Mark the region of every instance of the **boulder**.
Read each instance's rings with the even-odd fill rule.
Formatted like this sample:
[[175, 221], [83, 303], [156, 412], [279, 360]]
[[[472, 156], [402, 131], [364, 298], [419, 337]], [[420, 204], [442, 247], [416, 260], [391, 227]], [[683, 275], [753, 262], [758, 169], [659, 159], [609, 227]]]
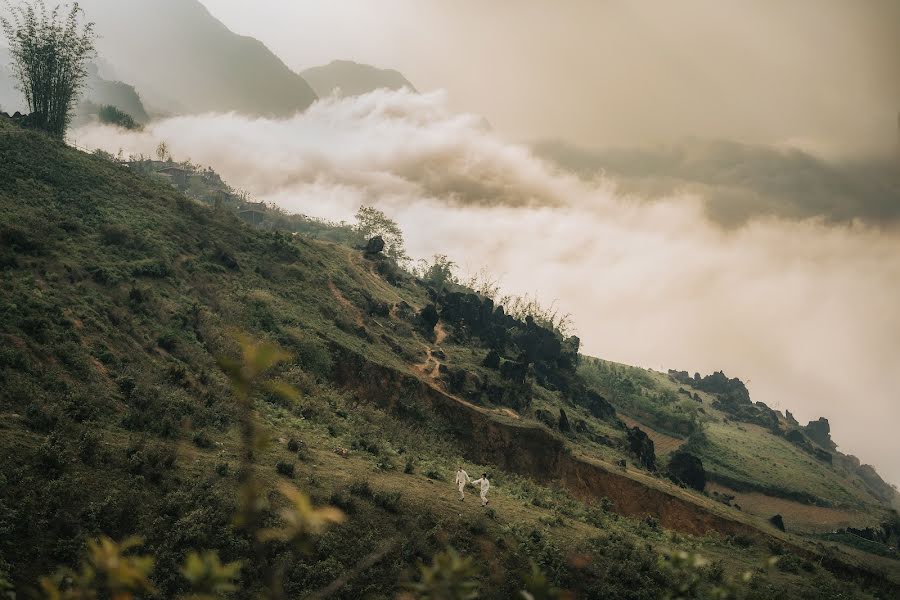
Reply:
[[824, 448], [833, 451], [836, 447], [830, 436], [830, 426], [829, 421], [823, 417], [815, 421], [809, 422], [804, 428], [804, 433], [812, 440]]
[[364, 251], [365, 255], [369, 257], [373, 257], [377, 255], [383, 251], [385, 247], [385, 242], [383, 238], [379, 235], [369, 239], [365, 247]]
[[587, 390], [585, 395], [586, 403], [586, 407], [592, 416], [599, 419], [607, 420], [615, 417], [616, 411], [612, 404], [601, 395], [591, 390]]
[[517, 361], [503, 361], [500, 366], [500, 372], [502, 376], [512, 381], [519, 383], [524, 383], [528, 372], [528, 365]]
[[569, 433], [572, 429], [566, 414], [565, 410], [561, 408], [560, 411], [558, 423], [559, 430], [564, 433]]
[[500, 368], [501, 358], [500, 354], [496, 350], [492, 350], [488, 352], [485, 358], [482, 362], [482, 366], [495, 370]]
[[548, 411], [541, 409], [537, 409], [534, 413], [535, 418], [539, 421], [545, 425], [550, 428], [555, 428], [556, 422], [552, 414]]
[[785, 527], [783, 519], [780, 514], [773, 515], [775, 516], [770, 517], [769, 521], [772, 525], [778, 529], [783, 532], [785, 531]]
[[421, 327], [424, 332], [429, 335], [433, 335], [434, 329], [439, 320], [439, 316], [435, 304], [427, 304], [418, 314], [418, 320]]
[[667, 469], [667, 473], [670, 479], [693, 489], [700, 491], [704, 490], [706, 482], [706, 474], [701, 459], [698, 457], [686, 452], [676, 452], [670, 459]]
[[785, 418], [787, 422], [791, 425], [795, 427], [799, 427], [799, 423], [794, 416], [789, 410], [785, 410]]
[[638, 462], [645, 468], [651, 471], [655, 471], [656, 467], [655, 462], [655, 450], [653, 441], [647, 435], [644, 431], [637, 427], [628, 429], [627, 436], [629, 450], [638, 458]]

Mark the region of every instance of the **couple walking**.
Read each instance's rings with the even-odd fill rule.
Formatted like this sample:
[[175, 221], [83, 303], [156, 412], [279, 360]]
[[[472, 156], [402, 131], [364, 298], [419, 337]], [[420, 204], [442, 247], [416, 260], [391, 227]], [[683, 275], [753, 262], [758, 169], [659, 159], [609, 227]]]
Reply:
[[455, 482], [457, 484], [459, 492], [459, 500], [464, 501], [464, 489], [467, 482], [480, 487], [480, 497], [482, 506], [486, 506], [489, 502], [487, 494], [490, 487], [490, 483], [485, 472], [480, 479], [472, 480], [464, 469], [460, 465], [457, 472]]

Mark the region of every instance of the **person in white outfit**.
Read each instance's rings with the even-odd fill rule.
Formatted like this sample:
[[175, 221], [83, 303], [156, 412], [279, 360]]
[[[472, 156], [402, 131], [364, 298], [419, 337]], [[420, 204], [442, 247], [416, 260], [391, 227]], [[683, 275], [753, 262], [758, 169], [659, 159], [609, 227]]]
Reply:
[[464, 500], [464, 489], [466, 485], [472, 481], [466, 471], [460, 466], [457, 471], [456, 476], [455, 483], [457, 484], [459, 492], [459, 500], [462, 501]]
[[478, 479], [471, 482], [472, 484], [477, 486], [480, 485], [480, 497], [482, 506], [486, 506], [489, 501], [487, 497], [487, 494], [490, 487], [490, 483], [487, 477], [487, 473], [483, 473], [481, 478]]

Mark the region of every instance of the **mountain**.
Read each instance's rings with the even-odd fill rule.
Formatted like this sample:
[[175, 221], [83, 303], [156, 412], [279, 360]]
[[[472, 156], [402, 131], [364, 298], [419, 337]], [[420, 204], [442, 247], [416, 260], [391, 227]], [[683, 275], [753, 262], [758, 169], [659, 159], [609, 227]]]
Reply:
[[120, 78], [132, 82], [150, 107], [164, 111], [187, 113], [214, 111], [234, 111], [250, 115], [287, 116], [303, 110], [316, 100], [316, 95], [304, 79], [292, 71], [263, 44], [256, 39], [235, 34], [219, 21], [197, 0], [86, 0], [81, 3], [88, 19], [96, 22], [99, 53], [114, 67]]
[[[74, 111], [74, 122], [84, 121], [96, 115], [102, 105], [112, 105], [129, 114], [139, 123], [146, 123], [150, 119], [140, 97], [133, 86], [119, 81], [111, 81], [102, 77], [96, 64], [92, 63], [88, 65], [88, 74], [82, 95]], [[0, 109], [12, 114], [17, 111], [26, 112], [27, 108], [21, 93], [16, 88], [16, 82], [9, 67], [10, 57], [8, 49], [0, 46]]]
[[900, 174], [896, 156], [827, 160], [797, 148], [752, 144], [728, 140], [709, 140], [696, 138], [652, 148], [607, 148], [587, 149], [562, 141], [542, 141], [531, 145], [536, 154], [562, 168], [589, 179], [601, 175], [613, 182], [622, 193], [645, 198], [656, 198], [680, 196], [702, 198], [710, 218], [727, 227], [739, 226], [758, 218], [816, 219], [845, 224], [860, 220], [873, 224], [890, 226], [900, 221]]
[[[658, 598], [696, 590], [695, 597], [711, 597], [720, 587], [755, 598], [888, 598], [900, 593], [899, 521], [869, 469], [836, 451], [825, 420], [800, 426], [792, 417], [751, 401], [745, 385], [734, 377], [650, 371], [579, 355], [580, 341], [463, 288], [410, 276], [346, 225], [333, 226], [242, 201], [213, 172], [179, 164], [144, 161], [123, 165], [100, 153], [85, 154], [0, 118], [0, 465], [0, 585], [24, 591], [59, 565], [78, 566], [88, 539], [139, 535], [144, 545], [126, 552], [155, 558], [149, 581], [163, 598], [183, 597], [193, 591], [181, 568], [191, 551], [215, 551], [184, 571], [195, 581], [224, 576], [218, 562], [242, 561], [236, 597], [257, 597], [275, 578], [289, 597], [304, 597], [345, 576], [336, 598], [388, 597], [432, 578], [479, 589], [481, 598], [510, 598], [537, 585], [533, 567], [580, 598]], [[458, 465], [493, 481], [485, 509], [471, 493], [462, 503], [452, 482]], [[109, 546], [88, 548], [93, 569], [122, 564]], [[306, 497], [316, 506], [332, 506], [344, 514], [312, 513]], [[133, 563], [142, 574], [150, 563]]]
[[336, 60], [326, 65], [309, 68], [300, 73], [319, 97], [326, 97], [331, 95], [334, 91], [339, 89], [344, 96], [354, 96], [363, 94], [382, 88], [397, 90], [405, 88], [415, 92], [415, 87], [398, 71], [391, 69], [380, 69], [369, 65], [343, 60]]

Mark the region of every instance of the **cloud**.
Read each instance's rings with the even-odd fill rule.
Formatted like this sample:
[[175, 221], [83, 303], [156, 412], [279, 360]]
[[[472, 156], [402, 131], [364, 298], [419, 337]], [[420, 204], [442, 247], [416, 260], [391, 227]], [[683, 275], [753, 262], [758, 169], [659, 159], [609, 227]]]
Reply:
[[658, 369], [674, 368], [705, 372], [720, 369], [749, 381], [752, 397], [808, 420], [824, 415], [832, 421], [834, 437], [843, 448], [878, 466], [889, 479], [900, 482], [900, 440], [893, 431], [900, 420], [900, 311], [900, 232], [894, 227], [811, 219], [753, 218], [739, 227], [723, 228], [706, 216], [702, 194], [674, 189], [657, 191], [650, 202], [635, 189], [624, 194], [612, 180], [586, 180], [536, 156], [526, 146], [507, 143], [475, 117], [450, 111], [443, 94], [414, 95], [401, 92], [379, 92], [357, 98], [322, 101], [291, 119], [276, 121], [212, 114], [159, 121], [140, 134], [96, 126], [76, 131], [76, 141], [83, 146], [150, 154], [161, 139], [167, 141], [175, 155], [213, 166], [233, 185], [291, 210], [329, 218], [349, 218], [361, 203], [377, 204], [403, 227], [412, 256], [445, 253], [470, 273], [484, 267], [501, 278], [506, 292], [534, 293], [572, 313], [588, 354]]
[[680, 143], [652, 148], [586, 150], [564, 142], [548, 141], [534, 144], [536, 154], [589, 179], [601, 173], [615, 181], [619, 191], [650, 200], [677, 194], [691, 194], [702, 198], [710, 217], [723, 225], [736, 226], [758, 217], [774, 217], [800, 219], [820, 217], [830, 222], [850, 222], [857, 218], [873, 224], [893, 224], [900, 221], [900, 156], [826, 160], [800, 148], [753, 145], [731, 141], [690, 139]]

